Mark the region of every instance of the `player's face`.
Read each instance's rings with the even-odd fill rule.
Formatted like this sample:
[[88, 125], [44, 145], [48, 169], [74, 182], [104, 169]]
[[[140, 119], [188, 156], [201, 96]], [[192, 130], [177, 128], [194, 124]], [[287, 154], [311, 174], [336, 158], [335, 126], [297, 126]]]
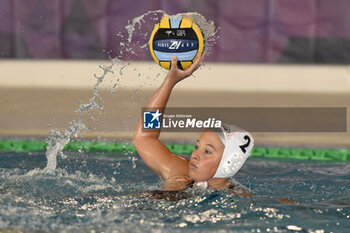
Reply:
[[224, 150], [224, 146], [220, 139], [216, 133], [210, 130], [205, 130], [197, 141], [196, 144], [196, 149], [192, 153], [191, 158], [189, 164], [189, 175], [193, 180], [198, 181], [205, 181], [213, 177], [219, 165]]

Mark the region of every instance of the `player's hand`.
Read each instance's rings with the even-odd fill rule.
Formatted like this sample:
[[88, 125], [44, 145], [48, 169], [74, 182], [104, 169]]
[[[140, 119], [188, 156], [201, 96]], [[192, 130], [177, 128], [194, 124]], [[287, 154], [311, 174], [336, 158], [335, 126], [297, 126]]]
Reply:
[[188, 77], [193, 74], [193, 72], [199, 68], [200, 62], [202, 62], [204, 58], [204, 54], [202, 53], [200, 54], [199, 54], [195, 62], [189, 67], [185, 70], [180, 70], [177, 66], [177, 58], [176, 56], [172, 56], [171, 63], [171, 68], [168, 72], [167, 77], [167, 79], [175, 84], [185, 78]]

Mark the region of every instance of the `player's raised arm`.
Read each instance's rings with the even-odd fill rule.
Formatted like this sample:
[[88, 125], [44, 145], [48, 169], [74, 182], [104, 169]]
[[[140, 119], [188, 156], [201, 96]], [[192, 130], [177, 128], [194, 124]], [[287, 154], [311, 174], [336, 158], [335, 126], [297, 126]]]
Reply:
[[[163, 143], [159, 141], [160, 130], [154, 129], [150, 131], [143, 130], [143, 120], [141, 115], [136, 127], [133, 139], [133, 143], [140, 156], [149, 167], [160, 176], [165, 179], [168, 179], [177, 175], [184, 175], [188, 174], [188, 160], [180, 156], [171, 153], [167, 147]], [[198, 68], [201, 61], [205, 57], [201, 54], [189, 68], [185, 70], [179, 70], [177, 67], [177, 58], [173, 55], [171, 63], [171, 68], [162, 84], [153, 95], [146, 108], [157, 109], [164, 109], [168, 101], [171, 91], [178, 82], [189, 76]]]

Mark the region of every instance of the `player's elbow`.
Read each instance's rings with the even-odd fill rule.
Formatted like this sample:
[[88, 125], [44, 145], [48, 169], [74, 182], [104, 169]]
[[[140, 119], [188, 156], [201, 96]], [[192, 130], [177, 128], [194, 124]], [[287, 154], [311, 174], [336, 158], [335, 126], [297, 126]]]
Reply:
[[132, 141], [134, 146], [135, 146], [135, 143], [138, 143], [142, 138], [142, 131], [138, 128], [136, 128], [136, 131], [135, 129]]
[[139, 148], [141, 148], [144, 143], [145, 139], [144, 141], [145, 138], [138, 134], [135, 134], [133, 137], [132, 141], [133, 145], [138, 152], [139, 152]]
[[133, 145], [137, 150], [137, 147], [141, 139], [140, 136], [135, 133], [135, 136], [134, 134], [132, 141]]

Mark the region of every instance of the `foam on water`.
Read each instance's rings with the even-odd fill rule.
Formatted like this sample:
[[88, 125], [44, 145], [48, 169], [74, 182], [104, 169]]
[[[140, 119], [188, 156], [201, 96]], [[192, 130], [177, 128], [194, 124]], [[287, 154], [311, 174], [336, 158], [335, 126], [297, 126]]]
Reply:
[[[158, 232], [288, 232], [292, 231], [305, 232], [347, 232], [350, 216], [350, 174], [345, 163], [324, 164], [320, 163], [292, 161], [290, 163], [250, 158], [236, 177], [244, 186], [251, 187], [256, 196], [249, 198], [233, 195], [225, 191], [208, 190], [192, 197], [174, 202], [149, 198], [141, 195], [144, 191], [160, 189], [162, 184], [155, 174], [140, 160], [133, 161], [122, 155], [83, 154], [69, 152], [66, 159], [58, 158], [56, 169], [50, 173], [38, 173], [34, 176], [24, 175], [34, 167], [46, 167], [45, 155], [41, 152], [30, 153], [0, 153], [0, 228], [14, 231], [35, 232], [51, 231], [60, 232], [103, 232]], [[279, 197], [299, 201], [300, 205], [285, 204], [278, 201]], [[134, 162], [137, 166], [138, 174], [131, 168]], [[327, 170], [342, 171], [331, 173], [325, 177]]]

